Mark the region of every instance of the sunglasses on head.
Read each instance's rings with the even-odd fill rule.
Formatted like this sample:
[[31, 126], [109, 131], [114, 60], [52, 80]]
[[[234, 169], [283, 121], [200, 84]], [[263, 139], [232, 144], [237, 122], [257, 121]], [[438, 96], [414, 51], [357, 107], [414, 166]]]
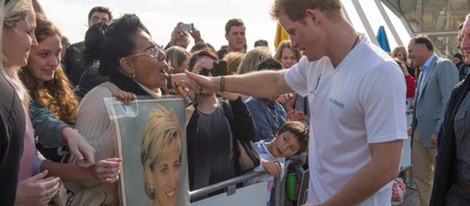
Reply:
[[204, 67], [203, 66], [199, 72], [199, 74], [205, 76], [209, 76], [209, 74], [212, 74], [211, 70], [208, 69]]

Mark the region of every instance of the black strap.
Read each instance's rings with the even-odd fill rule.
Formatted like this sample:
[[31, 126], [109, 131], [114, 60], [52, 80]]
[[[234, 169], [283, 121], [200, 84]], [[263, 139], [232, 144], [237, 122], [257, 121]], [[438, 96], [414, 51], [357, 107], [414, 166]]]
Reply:
[[[232, 135], [234, 135], [237, 133], [233, 131], [235, 127], [234, 126], [234, 120], [232, 112], [230, 103], [226, 102], [227, 101], [221, 100], [219, 99], [220, 104], [221, 104], [224, 111], [224, 115], [225, 115], [229, 122], [230, 127], [232, 132]], [[234, 136], [234, 142], [237, 139], [239, 138]]]
[[149, 95], [149, 93], [147, 92], [131, 78], [123, 74], [119, 73], [114, 73], [110, 75], [110, 82], [114, 83], [118, 88], [122, 90], [127, 92], [131, 92], [137, 95]]

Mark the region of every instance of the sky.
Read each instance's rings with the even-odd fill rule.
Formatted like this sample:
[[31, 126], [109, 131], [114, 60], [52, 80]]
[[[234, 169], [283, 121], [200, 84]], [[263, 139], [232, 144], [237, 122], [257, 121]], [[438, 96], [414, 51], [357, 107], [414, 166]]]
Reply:
[[[87, 16], [90, 9], [95, 6], [108, 6], [116, 18], [126, 13], [135, 13], [150, 31], [153, 38], [158, 44], [166, 45], [170, 39], [171, 33], [178, 22], [193, 23], [195, 27], [201, 31], [202, 38], [218, 49], [227, 42], [224, 36], [224, 27], [228, 19], [235, 18], [242, 18], [245, 24], [248, 49], [252, 48], [255, 41], [261, 39], [267, 40], [272, 51], [276, 26], [276, 21], [272, 20], [269, 13], [273, 0], [131, 0], [127, 1], [119, 0], [39, 0], [48, 18], [61, 30], [62, 34], [68, 37], [72, 43], [82, 41], [87, 28]], [[370, 24], [375, 33], [380, 25], [385, 25], [384, 21], [375, 5], [374, 0], [359, 0], [367, 16], [371, 16]], [[355, 28], [359, 31], [365, 33], [365, 29], [358, 17], [352, 4], [349, 0], [343, 0], [344, 6]], [[396, 17], [392, 15], [395, 24], [402, 27], [398, 29], [404, 38], [404, 42], [408, 41], [409, 37], [403, 27]], [[397, 45], [388, 29], [386, 29], [391, 49]]]

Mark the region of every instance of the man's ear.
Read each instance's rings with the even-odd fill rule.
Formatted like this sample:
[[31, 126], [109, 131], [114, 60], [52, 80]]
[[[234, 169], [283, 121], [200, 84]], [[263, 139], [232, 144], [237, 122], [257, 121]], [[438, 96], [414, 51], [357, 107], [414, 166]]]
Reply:
[[130, 74], [134, 74], [135, 72], [134, 66], [133, 65], [130, 59], [125, 57], [121, 57], [123, 58], [120, 58], [119, 62], [120, 66], [126, 73]]
[[225, 37], [228, 42], [229, 39], [229, 34], [227, 33], [225, 33]]
[[306, 15], [305, 20], [308, 21], [310, 21], [315, 24], [318, 24], [320, 19], [319, 19], [321, 12], [317, 9], [308, 9], [305, 11]]

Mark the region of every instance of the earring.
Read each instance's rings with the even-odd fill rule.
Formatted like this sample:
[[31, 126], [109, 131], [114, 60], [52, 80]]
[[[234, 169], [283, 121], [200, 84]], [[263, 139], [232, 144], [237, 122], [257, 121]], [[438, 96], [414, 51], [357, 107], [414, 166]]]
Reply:
[[136, 74], [134, 72], [132, 75], [133, 79], [135, 79]]
[[150, 193], [153, 198], [155, 195], [155, 189], [153, 184], [150, 184]]

